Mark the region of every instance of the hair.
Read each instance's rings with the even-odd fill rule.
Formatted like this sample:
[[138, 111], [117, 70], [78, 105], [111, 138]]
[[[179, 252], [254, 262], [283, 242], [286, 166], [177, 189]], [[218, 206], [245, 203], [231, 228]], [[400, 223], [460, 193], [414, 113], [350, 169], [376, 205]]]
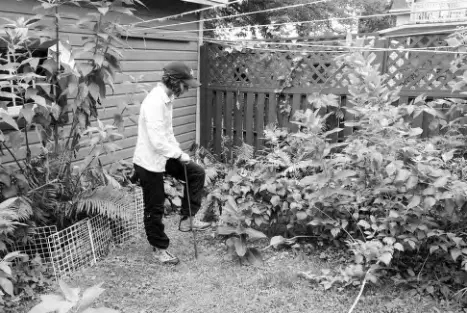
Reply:
[[181, 84], [181, 80], [174, 77], [166, 73], [164, 73], [162, 77], [162, 82], [167, 88], [173, 92], [176, 97], [180, 96], [182, 92]]

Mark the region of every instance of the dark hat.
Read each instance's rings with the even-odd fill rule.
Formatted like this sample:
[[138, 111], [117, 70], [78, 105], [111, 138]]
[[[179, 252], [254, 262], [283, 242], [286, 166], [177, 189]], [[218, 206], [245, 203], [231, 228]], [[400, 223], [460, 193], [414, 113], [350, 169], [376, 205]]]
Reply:
[[181, 62], [172, 62], [164, 67], [164, 71], [168, 74], [177, 79], [180, 79], [190, 87], [195, 88], [196, 88], [202, 85], [194, 78], [193, 73], [193, 72], [185, 63]]

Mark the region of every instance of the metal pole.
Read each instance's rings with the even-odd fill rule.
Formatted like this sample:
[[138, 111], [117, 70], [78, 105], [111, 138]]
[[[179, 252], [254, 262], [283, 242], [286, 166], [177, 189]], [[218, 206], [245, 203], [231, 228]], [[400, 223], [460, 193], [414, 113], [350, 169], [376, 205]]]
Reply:
[[184, 162], [183, 167], [184, 167], [185, 181], [186, 186], [187, 198], [189, 213], [190, 225], [193, 236], [194, 244], [195, 258], [198, 259], [197, 243], [195, 231], [193, 228], [193, 219], [191, 207], [190, 194], [188, 178], [186, 165]]

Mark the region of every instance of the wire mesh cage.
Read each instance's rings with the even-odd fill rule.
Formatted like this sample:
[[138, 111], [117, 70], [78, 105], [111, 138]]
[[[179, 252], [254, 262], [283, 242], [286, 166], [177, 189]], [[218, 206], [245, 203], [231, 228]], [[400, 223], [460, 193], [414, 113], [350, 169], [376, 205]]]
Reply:
[[57, 279], [88, 265], [93, 264], [107, 255], [110, 249], [110, 243], [123, 243], [136, 236], [143, 230], [143, 214], [144, 208], [142, 192], [141, 188], [137, 187], [130, 191], [129, 196], [111, 205], [111, 209], [107, 212], [103, 209], [92, 217], [80, 221], [58, 232], [56, 226], [37, 227], [28, 241], [24, 243], [16, 243], [10, 247], [8, 251], [20, 251], [32, 257], [39, 255], [44, 265], [53, 272]]
[[98, 260], [93, 252], [93, 245], [94, 245], [92, 236], [91, 223], [90, 219], [87, 218], [50, 236], [49, 237], [49, 249], [52, 259], [52, 265], [56, 277], [59, 277], [69, 272], [75, 271], [85, 265], [92, 264]]
[[109, 216], [109, 220], [113, 241], [118, 244], [126, 242], [131, 238], [139, 234], [143, 227], [143, 214], [144, 208], [141, 188], [135, 188], [130, 194], [128, 198], [123, 199], [117, 203], [113, 216]]
[[47, 268], [52, 266], [52, 262], [49, 251], [48, 244], [48, 237], [53, 234], [57, 233], [57, 227], [53, 225], [54, 226], [35, 227], [37, 228], [32, 229], [32, 233], [29, 238], [26, 242], [16, 242], [11, 245], [8, 250], [12, 252], [13, 251], [18, 251], [29, 256], [30, 260], [38, 256], [39, 256], [43, 265]]

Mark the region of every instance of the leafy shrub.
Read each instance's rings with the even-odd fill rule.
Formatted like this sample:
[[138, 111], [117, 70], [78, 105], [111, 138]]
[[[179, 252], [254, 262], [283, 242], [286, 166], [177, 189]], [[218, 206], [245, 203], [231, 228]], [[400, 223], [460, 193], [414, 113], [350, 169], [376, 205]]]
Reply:
[[[318, 236], [321, 243], [346, 245], [354, 256], [353, 263], [345, 269], [313, 277], [329, 289], [333, 284], [358, 285], [365, 279], [377, 284], [381, 278], [391, 277], [395, 282], [407, 284], [434, 295], [452, 296], [451, 288], [458, 288], [467, 282], [467, 247], [465, 231], [467, 195], [464, 124], [465, 116], [465, 101], [458, 99], [438, 100], [427, 102], [423, 94], [410, 103], [403, 103], [396, 107], [392, 104], [399, 99], [399, 88], [391, 89], [385, 84], [386, 77], [378, 72], [373, 53], [365, 51], [349, 53], [338, 58], [338, 64], [344, 65], [345, 74], [350, 80], [348, 106], [340, 108], [335, 96], [315, 94], [309, 97], [310, 107], [295, 116], [299, 129], [298, 133], [290, 133], [285, 129], [270, 127], [265, 130], [267, 148], [244, 166], [231, 168], [222, 185], [211, 192], [209, 200], [224, 209], [232, 203], [241, 204], [245, 209], [241, 210], [242, 218], [249, 227], [268, 230], [269, 235], [282, 233], [285, 237], [309, 234]], [[346, 127], [353, 127], [355, 132], [341, 143], [331, 143], [328, 136], [343, 129], [326, 129], [326, 116], [319, 113], [324, 106], [332, 106], [353, 114], [356, 119], [346, 122]], [[438, 135], [427, 137], [421, 128], [414, 126], [420, 114], [432, 116], [430, 130], [439, 130]], [[465, 69], [465, 59], [456, 66]]]
[[62, 294], [58, 295], [53, 294], [41, 296], [42, 302], [37, 305], [30, 310], [29, 313], [44, 313], [61, 312], [66, 313], [70, 312], [77, 313], [118, 313], [118, 311], [106, 307], [94, 308], [90, 307], [105, 290], [102, 288], [103, 283], [87, 288], [89, 289], [84, 290], [82, 294], [80, 288], [71, 288], [64, 282], [60, 280], [59, 283]]

